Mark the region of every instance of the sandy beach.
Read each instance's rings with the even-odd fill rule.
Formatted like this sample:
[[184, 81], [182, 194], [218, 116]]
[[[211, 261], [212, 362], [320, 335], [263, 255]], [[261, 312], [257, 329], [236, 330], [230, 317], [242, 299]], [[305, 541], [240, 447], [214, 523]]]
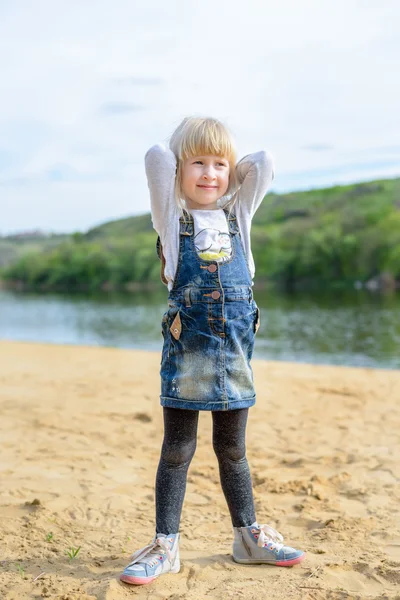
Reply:
[[201, 413], [197, 452], [190, 468], [181, 527], [181, 573], [160, 578], [148, 587], [130, 587], [117, 580], [131, 553], [151, 541], [154, 521], [154, 481], [162, 437], [162, 410], [159, 404], [159, 353], [111, 349], [0, 342], [0, 422], [1, 450], [0, 473], [0, 599], [119, 600], [131, 598], [182, 600], [248, 600], [261, 598], [323, 600], [400, 598], [400, 372], [253, 361], [257, 395], [257, 405], [250, 410], [248, 433], [248, 458], [252, 470], [258, 521], [276, 527], [290, 543], [307, 551], [307, 560], [290, 569], [237, 565], [231, 559], [232, 527], [220, 485], [216, 458], [212, 450], [210, 413]]

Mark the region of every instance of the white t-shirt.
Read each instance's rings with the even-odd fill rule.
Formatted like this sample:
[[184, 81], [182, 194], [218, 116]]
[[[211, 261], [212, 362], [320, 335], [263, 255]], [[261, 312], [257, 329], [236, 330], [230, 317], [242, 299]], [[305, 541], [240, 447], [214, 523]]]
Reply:
[[223, 209], [213, 209], [209, 210], [201, 209], [193, 209], [189, 211], [193, 218], [194, 222], [194, 242], [195, 248], [198, 254], [203, 260], [223, 262], [231, 257], [231, 241], [228, 224]]
[[[145, 157], [145, 166], [150, 194], [152, 223], [160, 238], [165, 259], [164, 275], [168, 283], [168, 289], [171, 290], [177, 267], [179, 252], [179, 222], [180, 212], [175, 200], [174, 191], [177, 160], [172, 151], [162, 144], [157, 144], [148, 150]], [[239, 184], [236, 201], [233, 210], [236, 216], [252, 279], [256, 273], [251, 248], [250, 234], [252, 218], [264, 197], [273, 179], [274, 169], [272, 156], [264, 150], [256, 153], [245, 156], [236, 166]], [[223, 260], [230, 255], [230, 243], [228, 226], [223, 208], [228, 199], [221, 198], [218, 203], [220, 207], [214, 210], [188, 209], [194, 220], [195, 246], [200, 255], [207, 260]]]

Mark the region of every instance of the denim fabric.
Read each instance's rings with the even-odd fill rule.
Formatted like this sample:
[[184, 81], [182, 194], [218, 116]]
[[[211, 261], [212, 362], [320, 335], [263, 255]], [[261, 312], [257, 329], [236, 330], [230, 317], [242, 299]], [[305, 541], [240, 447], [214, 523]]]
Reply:
[[[252, 282], [236, 218], [225, 211], [232, 243], [232, 255], [226, 262], [206, 261], [200, 258], [195, 248], [193, 218], [189, 215], [180, 218], [180, 241], [178, 265], [174, 283], [168, 297], [169, 307], [162, 320], [162, 331], [164, 338], [160, 372], [161, 378], [161, 405], [165, 407], [199, 410], [226, 410], [251, 407], [255, 402], [253, 375], [250, 363], [254, 346], [254, 339], [259, 317], [259, 311], [252, 294]], [[181, 327], [179, 339], [173, 336], [170, 328], [179, 312]]]

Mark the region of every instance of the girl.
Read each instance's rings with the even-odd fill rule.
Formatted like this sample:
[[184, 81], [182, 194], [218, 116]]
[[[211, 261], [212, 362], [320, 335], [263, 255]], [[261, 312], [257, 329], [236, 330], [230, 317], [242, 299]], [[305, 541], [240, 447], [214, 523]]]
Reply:
[[255, 514], [251, 478], [246, 456], [245, 435], [249, 407], [255, 403], [252, 369], [250, 365], [260, 314], [252, 293], [254, 266], [250, 245], [251, 221], [273, 178], [272, 159], [265, 151], [246, 156], [237, 165], [233, 140], [225, 126], [215, 119], [190, 117], [184, 120], [172, 135], [168, 149], [161, 145], [154, 146], [146, 153], [145, 162], [150, 193], [153, 226], [158, 233], [157, 249], [161, 262], [161, 278], [169, 288], [168, 309], [162, 320], [163, 345], [161, 365], [161, 403], [164, 413], [164, 437], [156, 479], [156, 535], [149, 545], [135, 553], [121, 576], [122, 582], [145, 585], [164, 573], [176, 573], [180, 570], [179, 549], [179, 524], [186, 486], [187, 471], [195, 451], [199, 410], [213, 411], [213, 446], [218, 459], [222, 487], [229, 509], [234, 530], [233, 559], [240, 563], [291, 566], [300, 562], [305, 556], [303, 552], [284, 545], [282, 535], [267, 525], [258, 525]]

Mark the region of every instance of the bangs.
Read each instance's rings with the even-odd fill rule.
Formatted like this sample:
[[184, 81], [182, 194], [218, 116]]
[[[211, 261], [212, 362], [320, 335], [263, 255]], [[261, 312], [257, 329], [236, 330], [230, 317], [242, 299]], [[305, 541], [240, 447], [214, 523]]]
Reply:
[[184, 119], [173, 133], [169, 141], [169, 146], [177, 160], [177, 165], [175, 181], [175, 201], [183, 217], [187, 208], [181, 185], [182, 181], [182, 170], [184, 161], [193, 157], [208, 156], [216, 156], [226, 159], [230, 165], [229, 186], [225, 196], [228, 200], [225, 206], [231, 211], [236, 200], [236, 192], [238, 185], [236, 171], [236, 149], [234, 139], [228, 128], [217, 119], [209, 117], [196, 117], [192, 116]]
[[200, 119], [192, 118], [186, 122], [181, 140], [179, 156], [180, 160], [185, 160], [194, 156], [201, 156], [212, 155], [227, 159], [230, 164], [234, 165], [236, 161], [236, 152], [232, 138], [230, 134], [223, 124], [214, 119]]

